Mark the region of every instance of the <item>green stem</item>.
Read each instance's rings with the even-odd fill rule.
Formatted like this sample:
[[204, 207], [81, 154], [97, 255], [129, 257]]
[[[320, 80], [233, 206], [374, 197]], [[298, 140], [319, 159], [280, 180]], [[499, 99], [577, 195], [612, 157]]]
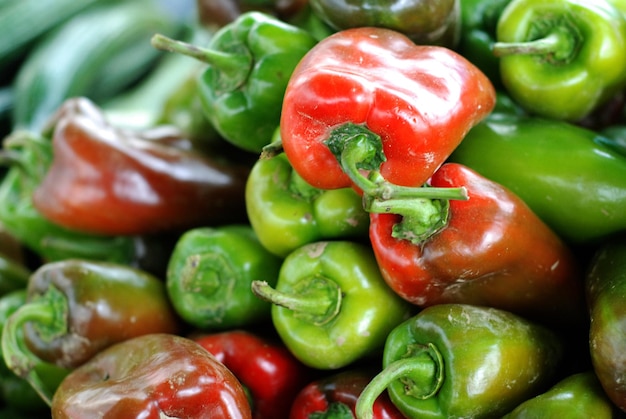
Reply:
[[6, 322], [3, 329], [1, 341], [2, 353], [7, 367], [17, 375], [25, 379], [49, 406], [50, 406], [54, 390], [47, 387], [37, 371], [38, 366], [45, 362], [31, 352], [24, 341], [22, 330], [26, 323], [34, 322], [38, 329], [47, 331], [46, 336], [49, 338], [67, 331], [67, 303], [61, 292], [55, 288], [50, 288], [50, 290], [40, 298], [28, 302], [13, 313]]
[[510, 55], [550, 54], [557, 51], [561, 43], [561, 38], [558, 33], [553, 33], [543, 38], [531, 41], [521, 42], [496, 42], [493, 46], [493, 54], [499, 57]]
[[440, 353], [434, 345], [430, 343], [424, 346], [419, 344], [419, 349], [406, 358], [402, 358], [389, 364], [371, 380], [361, 393], [357, 401], [355, 409], [357, 419], [373, 419], [373, 403], [394, 381], [401, 380], [405, 389], [405, 397], [425, 400], [436, 396], [444, 382], [444, 372], [443, 359]]
[[313, 276], [300, 281], [297, 286], [293, 293], [281, 292], [271, 287], [267, 282], [256, 280], [252, 282], [252, 290], [255, 295], [262, 299], [271, 303], [293, 311], [295, 316], [305, 321], [318, 325], [322, 325], [327, 323], [337, 316], [340, 310], [342, 301], [342, 292], [340, 287], [332, 280], [319, 276]]
[[240, 48], [239, 52], [229, 52], [209, 49], [200, 47], [186, 42], [175, 40], [161, 34], [155, 34], [151, 39], [152, 46], [160, 50], [177, 53], [191, 57], [206, 63], [215, 69], [218, 70], [225, 81], [224, 87], [233, 90], [244, 84], [253, 65], [253, 60], [251, 56], [248, 52]]

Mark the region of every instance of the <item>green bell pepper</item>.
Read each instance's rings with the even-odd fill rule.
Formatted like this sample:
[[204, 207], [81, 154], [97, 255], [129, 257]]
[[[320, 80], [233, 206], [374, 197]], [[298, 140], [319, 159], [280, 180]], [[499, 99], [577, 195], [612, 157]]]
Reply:
[[219, 29], [210, 40], [206, 49], [184, 42], [176, 41], [159, 34], [152, 37], [152, 45], [156, 48], [191, 56], [207, 63], [207, 67], [198, 80], [197, 86], [205, 115], [224, 139], [247, 151], [258, 152], [271, 140], [273, 132], [279, 125], [283, 97], [291, 74], [300, 60], [317, 42], [313, 36], [304, 30], [261, 12], [252, 11], [242, 14], [234, 21]]
[[502, 82], [509, 94], [531, 113], [546, 117], [571, 121], [581, 120], [626, 85], [626, 22], [621, 12], [611, 4], [603, 0], [584, 2], [576, 0], [513, 0], [504, 9], [498, 21], [496, 42], [493, 47], [494, 54], [500, 57], [500, 69]]
[[456, 304], [440, 304], [425, 309], [390, 332], [385, 343], [383, 358], [383, 370], [373, 378], [360, 395], [356, 408], [357, 419], [371, 419], [374, 400], [386, 389], [392, 401], [407, 418], [496, 417], [506, 413], [530, 397], [537, 395], [555, 376], [561, 363], [563, 352], [562, 343], [552, 331], [509, 312], [487, 307]]
[[375, 260], [371, 247], [350, 241], [322, 241], [304, 245], [285, 257], [275, 289], [262, 281], [252, 281], [253, 293], [272, 303], [272, 319], [274, 327], [289, 350], [304, 364], [314, 368], [327, 370], [338, 369], [370, 356], [382, 349], [387, 334], [410, 315], [412, 307], [391, 290], [384, 281]]
[[605, 392], [615, 405], [626, 412], [626, 383], [624, 379], [626, 375], [626, 306], [623, 299], [626, 294], [626, 236], [620, 235], [606, 241], [596, 250], [590, 263], [585, 283], [590, 319], [589, 344], [592, 366]]
[[492, 82], [498, 88], [502, 87], [499, 68], [501, 59], [493, 54], [493, 46], [496, 41], [496, 30], [497, 22], [503, 9], [512, 0], [461, 0], [461, 26], [462, 30], [458, 49], [460, 53], [478, 67]]
[[510, 189], [524, 200], [538, 216], [566, 241], [575, 244], [592, 244], [626, 228], [626, 158], [607, 145], [605, 139], [594, 131], [563, 121], [510, 114], [492, 114], [472, 129], [453, 153], [449, 160], [469, 166], [486, 177]]
[[196, 228], [188, 231], [180, 237], [170, 257], [166, 279], [167, 291], [173, 306], [184, 321], [200, 329], [223, 329], [248, 326], [271, 320], [271, 307], [269, 303], [258, 298], [251, 291], [252, 280], [263, 279], [273, 286], [277, 281], [282, 259], [272, 254], [262, 246], [250, 225], [227, 225], [214, 228]]
[[[38, 413], [42, 415], [49, 409], [47, 405], [44, 401], [34, 389], [29, 382], [18, 376], [11, 371], [1, 357], [2, 353], [0, 349], [0, 400], [4, 405], [15, 409], [22, 412], [26, 412], [32, 415]], [[5, 294], [0, 300], [0, 334], [8, 318], [12, 314], [25, 304], [27, 299], [27, 293], [26, 289], [20, 289]], [[46, 386], [50, 388], [56, 388], [65, 376], [65, 370], [43, 362], [39, 364], [42, 377], [46, 379]]]
[[272, 253], [284, 257], [301, 246], [316, 241], [335, 239], [360, 239], [367, 240], [369, 231], [369, 215], [363, 208], [360, 196], [351, 188], [345, 188], [326, 190], [315, 188], [303, 180], [293, 169], [285, 155], [282, 153], [270, 159], [259, 159], [252, 168], [246, 184], [246, 206], [249, 220], [261, 243]]
[[44, 218], [33, 206], [32, 197], [33, 192], [43, 177], [52, 160], [52, 145], [50, 140], [34, 133], [23, 131], [16, 131], [4, 140], [1, 158], [11, 166], [0, 184], [0, 221], [8, 232], [46, 261], [54, 261], [74, 257], [131, 264], [136, 262], [136, 238], [129, 236], [98, 236], [81, 233], [61, 227]]
[[350, 28], [367, 26], [388, 28], [404, 34], [418, 44], [439, 45], [452, 48], [457, 46], [461, 31], [460, 6], [459, 0], [415, 0], [411, 1], [397, 0], [308, 0], [313, 12], [331, 27], [338, 31]]
[[617, 409], [607, 397], [593, 371], [585, 371], [568, 376], [557, 383], [547, 391], [522, 403], [511, 412], [505, 415], [502, 419], [560, 418], [575, 419], [586, 419], [590, 418], [601, 419], [611, 419], [619, 416]]

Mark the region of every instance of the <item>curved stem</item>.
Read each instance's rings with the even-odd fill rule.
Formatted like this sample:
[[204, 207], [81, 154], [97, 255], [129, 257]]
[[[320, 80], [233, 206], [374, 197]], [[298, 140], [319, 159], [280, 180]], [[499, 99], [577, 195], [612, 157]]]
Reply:
[[531, 41], [521, 42], [497, 42], [492, 46], [494, 55], [500, 57], [510, 55], [550, 54], [557, 51], [561, 42], [561, 38], [557, 33], [553, 33], [543, 38]]
[[327, 323], [338, 315], [341, 307], [342, 297], [342, 292], [340, 287], [332, 280], [319, 276], [315, 276], [301, 280], [296, 291], [292, 293], [282, 292], [273, 288], [265, 281], [256, 280], [252, 282], [252, 290], [255, 295], [262, 299], [271, 303], [288, 309], [293, 311], [295, 316], [305, 321], [310, 322], [316, 325], [322, 325]]
[[408, 357], [397, 360], [388, 365], [368, 383], [359, 396], [355, 409], [357, 419], [373, 419], [373, 406], [376, 400], [387, 388], [393, 381], [402, 380], [406, 389], [405, 397], [412, 397], [421, 400], [425, 400], [436, 396], [444, 381], [443, 358], [433, 343], [429, 343], [425, 346], [420, 345], [420, 349]]
[[215, 69], [222, 73], [225, 80], [228, 80], [228, 89], [233, 90], [244, 83], [248, 75], [253, 64], [253, 60], [250, 54], [241, 49], [237, 52], [229, 52], [203, 48], [197, 46], [186, 42], [175, 40], [161, 34], [155, 34], [151, 39], [152, 46], [160, 50], [177, 53], [191, 57], [208, 64]]
[[54, 335], [56, 330], [62, 333], [67, 329], [66, 320], [66, 310], [59, 307], [59, 298], [65, 299], [59, 291], [52, 287], [49, 295], [29, 302], [18, 309], [8, 318], [3, 328], [1, 340], [2, 353], [7, 367], [17, 375], [25, 379], [43, 399], [50, 406], [54, 390], [47, 388], [37, 371], [37, 367], [45, 362], [31, 352], [24, 341], [22, 330], [26, 323], [33, 322], [42, 328], [51, 329], [50, 336]]

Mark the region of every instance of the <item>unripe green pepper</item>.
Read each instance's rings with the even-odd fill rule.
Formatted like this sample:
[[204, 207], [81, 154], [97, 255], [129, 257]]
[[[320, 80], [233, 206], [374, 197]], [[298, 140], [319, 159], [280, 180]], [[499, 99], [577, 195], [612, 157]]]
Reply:
[[510, 189], [526, 202], [538, 216], [566, 241], [576, 244], [596, 243], [613, 234], [626, 228], [626, 158], [606, 144], [607, 140], [596, 132], [563, 121], [510, 114], [493, 114], [472, 129], [451, 155], [450, 160], [466, 165], [488, 178]]
[[356, 411], [358, 419], [372, 419], [372, 401], [386, 389], [392, 401], [405, 416], [412, 419], [441, 418], [497, 417], [506, 413], [522, 402], [539, 393], [554, 378], [562, 359], [562, 343], [552, 331], [506, 311], [486, 307], [457, 304], [440, 304], [425, 309], [396, 327], [387, 337], [383, 355], [383, 369], [362, 392], [357, 403]]
[[570, 0], [513, 0], [504, 9], [498, 21], [496, 42], [493, 47], [494, 54], [500, 57], [500, 69], [502, 82], [510, 95], [531, 113], [546, 117], [571, 121], [581, 120], [626, 85], [626, 24], [621, 11], [605, 0], [586, 1]]
[[585, 371], [568, 376], [557, 383], [547, 391], [524, 402], [501, 419], [509, 419], [558, 418], [577, 419], [586, 419], [590, 418], [601, 419], [610, 419], [618, 417], [617, 409], [607, 397], [593, 371]]
[[621, 410], [626, 411], [626, 383], [624, 379], [626, 375], [626, 305], [623, 300], [626, 293], [626, 237], [622, 235], [607, 241], [596, 251], [590, 264], [585, 284], [590, 318], [589, 341], [589, 347], [593, 368], [604, 390], [613, 403], [618, 406]]
[[382, 277], [370, 247], [350, 241], [321, 241], [302, 246], [287, 256], [282, 265], [275, 289], [261, 281], [255, 281], [251, 284], [256, 295], [272, 302], [272, 321], [277, 332], [290, 351], [304, 364], [317, 369], [338, 369], [369, 356], [382, 348], [387, 334], [410, 314], [411, 307], [388, 287]]
[[258, 160], [252, 168], [246, 184], [246, 207], [249, 220], [263, 246], [276, 255], [284, 257], [301, 246], [312, 242], [331, 239], [368, 239], [369, 215], [363, 208], [360, 196], [351, 188], [342, 188], [330, 190], [318, 189], [305, 182], [293, 169], [283, 152], [272, 158]]
[[271, 140], [273, 132], [279, 125], [283, 97], [291, 73], [300, 60], [317, 42], [314, 37], [304, 30], [261, 12], [252, 11], [242, 14], [235, 20], [219, 29], [204, 48], [170, 39], [162, 35], [155, 35], [151, 43], [157, 48], [191, 56], [209, 64], [198, 79], [197, 86], [205, 115], [224, 139], [247, 151], [258, 152]]
[[166, 282], [168, 294], [175, 310], [186, 322], [200, 329], [223, 329], [246, 326], [270, 320], [270, 304], [256, 297], [251, 290], [252, 280], [263, 279], [273, 286], [277, 281], [282, 259], [272, 254], [262, 246], [251, 226], [243, 225], [227, 225], [214, 228], [196, 228], [188, 231], [180, 237], [173, 251], [168, 264]]

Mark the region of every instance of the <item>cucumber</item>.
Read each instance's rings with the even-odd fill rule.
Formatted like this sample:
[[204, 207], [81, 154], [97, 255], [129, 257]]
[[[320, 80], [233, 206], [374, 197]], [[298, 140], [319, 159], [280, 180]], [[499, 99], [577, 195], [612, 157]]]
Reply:
[[84, 11], [49, 34], [46, 39], [36, 45], [23, 63], [15, 77], [15, 100], [12, 117], [13, 128], [40, 132], [46, 122], [63, 102], [70, 97], [85, 96], [97, 103], [110, 98], [122, 91], [147, 72], [160, 56], [159, 52], [151, 46], [150, 39], [154, 33], [164, 31], [175, 35], [183, 29], [185, 23], [164, 12], [154, 0], [135, 0], [130, 2], [101, 4]]

